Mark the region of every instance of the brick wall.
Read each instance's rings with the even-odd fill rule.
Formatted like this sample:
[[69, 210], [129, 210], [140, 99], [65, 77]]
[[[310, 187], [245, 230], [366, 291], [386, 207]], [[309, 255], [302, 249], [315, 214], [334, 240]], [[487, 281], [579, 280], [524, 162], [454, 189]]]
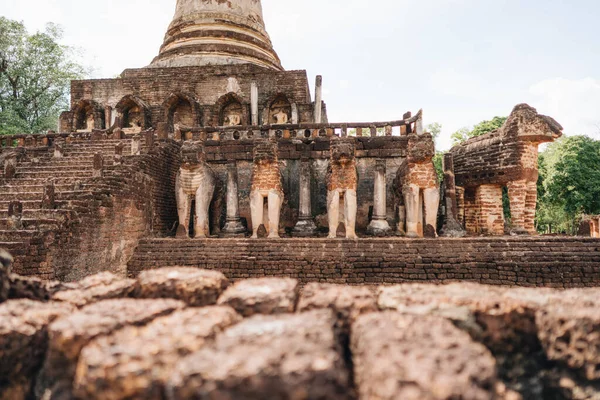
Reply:
[[126, 69], [118, 79], [103, 79], [71, 81], [71, 105], [72, 109], [80, 100], [93, 100], [103, 108], [109, 106], [114, 109], [125, 96], [132, 95], [142, 100], [149, 108], [152, 126], [157, 126], [157, 122], [167, 122], [165, 103], [174, 92], [189, 95], [198, 102], [200, 126], [212, 126], [219, 112], [216, 106], [221, 97], [231, 92], [236, 93], [249, 113], [250, 95], [250, 86], [253, 81], [257, 82], [259, 90], [259, 118], [264, 119], [265, 110], [279, 93], [284, 93], [289, 102], [297, 104], [299, 122], [313, 122], [312, 104], [306, 71], [274, 71], [251, 65], [223, 65], [220, 66]]
[[502, 285], [563, 287], [600, 286], [600, 240], [576, 238], [508, 238], [425, 239], [417, 240], [395, 239], [361, 239], [357, 241], [318, 239], [292, 239], [270, 240], [228, 239], [213, 240], [143, 239], [128, 266], [129, 276], [136, 276], [141, 270], [169, 266], [191, 266], [219, 270], [232, 279], [268, 276], [287, 276], [300, 279], [303, 283], [315, 281], [354, 284], [388, 284], [404, 282], [442, 283], [459, 280]]
[[51, 263], [60, 268], [55, 271], [57, 279], [71, 281], [102, 271], [108, 270], [120, 275], [125, 275], [127, 261], [131, 258], [140, 238], [151, 236], [165, 236], [170, 234], [177, 217], [176, 203], [174, 198], [176, 173], [179, 163], [179, 145], [172, 142], [164, 142], [145, 154], [133, 157], [126, 157], [124, 165], [114, 167], [102, 178], [98, 178], [94, 183], [97, 187], [92, 198], [86, 206], [79, 209], [80, 223], [72, 227], [71, 231], [58, 236], [56, 242], [52, 244], [53, 252]]

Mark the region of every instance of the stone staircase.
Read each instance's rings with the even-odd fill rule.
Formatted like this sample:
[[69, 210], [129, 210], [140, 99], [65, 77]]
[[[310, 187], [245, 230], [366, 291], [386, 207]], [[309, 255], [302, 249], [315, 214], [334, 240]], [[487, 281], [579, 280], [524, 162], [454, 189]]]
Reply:
[[[15, 258], [15, 271], [25, 275], [34, 275], [46, 278], [54, 278], [52, 269], [47, 260], [49, 245], [58, 234], [68, 231], [69, 226], [78, 222], [78, 212], [86, 208], [86, 203], [94, 197], [94, 193], [103, 185], [93, 178], [93, 160], [96, 153], [102, 154], [104, 162], [103, 175], [109, 177], [114, 167], [115, 146], [120, 142], [124, 143], [123, 155], [131, 154], [131, 139], [113, 140], [106, 139], [101, 141], [77, 140], [66, 144], [61, 158], [54, 157], [54, 148], [47, 148], [28, 150], [23, 159], [19, 161], [14, 178], [6, 179], [0, 171], [0, 248], [5, 248], [11, 252]], [[9, 215], [9, 203], [17, 201], [22, 204], [23, 211], [16, 228]], [[53, 182], [55, 194], [53, 207], [43, 206], [44, 187]]]

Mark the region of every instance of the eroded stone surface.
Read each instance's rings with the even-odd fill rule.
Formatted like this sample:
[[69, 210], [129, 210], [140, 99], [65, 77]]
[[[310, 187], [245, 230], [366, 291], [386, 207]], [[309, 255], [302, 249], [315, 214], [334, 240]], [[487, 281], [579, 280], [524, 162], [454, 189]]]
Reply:
[[204, 306], [216, 304], [218, 298], [227, 287], [229, 283], [226, 277], [220, 272], [192, 268], [174, 267], [142, 272], [137, 279], [134, 291], [133, 296], [137, 298], [173, 298], [184, 301], [191, 306]]
[[67, 398], [72, 388], [72, 381], [81, 350], [92, 340], [101, 336], [110, 334], [121, 328], [131, 325], [142, 325], [156, 318], [170, 313], [183, 307], [185, 303], [169, 299], [149, 300], [116, 299], [101, 301], [87, 306], [68, 316], [58, 319], [49, 326], [49, 349], [37, 389], [38, 395], [49, 389], [55, 397], [60, 398], [59, 393]]
[[49, 301], [56, 292], [68, 288], [64, 284], [57, 281], [48, 281], [33, 277], [27, 277], [15, 274], [10, 274], [10, 285], [9, 298], [14, 299], [27, 299], [44, 302]]
[[330, 310], [319, 310], [300, 314], [271, 316], [256, 315], [220, 333], [213, 344], [208, 345], [179, 364], [170, 381], [167, 392], [170, 399], [208, 398], [239, 399], [344, 399], [348, 397], [348, 374], [333, 329], [335, 318]]
[[133, 279], [125, 279], [108, 272], [104, 272], [86, 278], [76, 283], [66, 284], [64, 290], [59, 291], [52, 296], [52, 300], [68, 302], [80, 307], [102, 300], [126, 297], [132, 292], [135, 282]]
[[492, 355], [484, 346], [473, 341], [468, 334], [460, 330], [443, 318], [402, 314], [395, 312], [386, 312], [363, 315], [352, 326], [352, 347], [355, 369], [355, 380], [361, 399], [401, 399], [405, 400], [462, 399], [491, 399], [497, 379], [495, 361]]
[[48, 344], [47, 333], [47, 327], [52, 321], [73, 311], [73, 307], [67, 304], [59, 303], [42, 303], [29, 300], [10, 300], [0, 305], [0, 393], [9, 393], [9, 387], [14, 399], [24, 398], [17, 394], [22, 392], [24, 386], [28, 388], [30, 380], [41, 365]]
[[273, 314], [290, 313], [294, 311], [299, 288], [297, 280], [286, 278], [260, 278], [241, 281], [236, 283], [225, 291], [218, 300], [218, 304], [229, 305], [245, 317], [257, 314]]
[[330, 309], [335, 313], [336, 319], [336, 329], [341, 336], [343, 341], [347, 340], [350, 324], [354, 322], [358, 316], [364, 313], [377, 311], [377, 298], [374, 290], [367, 287], [353, 287], [341, 285], [310, 283], [303, 288], [297, 307], [297, 312], [304, 312], [317, 309]]
[[536, 319], [539, 338], [549, 359], [558, 361], [574, 370], [578, 370], [587, 380], [600, 380], [600, 310], [596, 307], [554, 305], [536, 313]]
[[131, 399], [160, 400], [164, 398], [164, 385], [177, 362], [183, 357], [200, 349], [206, 342], [227, 327], [242, 319], [232, 308], [223, 306], [213, 306], [202, 308], [191, 308], [158, 318], [144, 327], [128, 327], [118, 331], [114, 334], [96, 339], [83, 349], [77, 368], [75, 383], [75, 393], [79, 398], [104, 400]]
[[10, 267], [12, 262], [12, 258], [9, 253], [4, 250], [0, 249], [0, 303], [4, 301], [8, 298], [9, 292], [9, 281]]

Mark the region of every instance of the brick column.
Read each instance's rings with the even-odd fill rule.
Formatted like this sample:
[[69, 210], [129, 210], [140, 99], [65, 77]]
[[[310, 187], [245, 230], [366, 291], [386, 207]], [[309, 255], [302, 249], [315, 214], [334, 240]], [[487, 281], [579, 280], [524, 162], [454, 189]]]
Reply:
[[444, 223], [440, 232], [441, 236], [452, 237], [463, 237], [466, 233], [459, 221], [459, 217], [457, 197], [454, 172], [454, 162], [452, 153], [446, 153], [443, 160], [444, 178], [444, 196], [445, 206]]
[[309, 159], [302, 159], [300, 164], [299, 189], [299, 219], [292, 233], [293, 236], [304, 237], [312, 236], [316, 235], [317, 229], [312, 217], [311, 196], [311, 168]]
[[502, 199], [502, 186], [498, 185], [482, 185], [476, 189], [476, 203], [479, 209], [478, 227], [477, 232], [480, 233], [492, 235], [504, 235], [504, 213]]
[[386, 188], [386, 165], [385, 160], [377, 160], [376, 163], [374, 181], [374, 203], [372, 219], [367, 229], [367, 233], [378, 236], [385, 235], [389, 233], [391, 229], [387, 220], [387, 212], [386, 197], [387, 193]]
[[241, 222], [239, 211], [238, 175], [237, 169], [237, 165], [235, 161], [228, 162], [228, 176], [227, 183], [226, 206], [227, 214], [225, 226], [222, 231], [225, 236], [240, 235], [245, 233], [246, 229]]

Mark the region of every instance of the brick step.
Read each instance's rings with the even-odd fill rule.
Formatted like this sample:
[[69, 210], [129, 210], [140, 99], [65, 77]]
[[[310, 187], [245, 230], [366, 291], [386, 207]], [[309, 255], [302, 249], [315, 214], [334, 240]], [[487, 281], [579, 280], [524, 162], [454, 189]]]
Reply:
[[74, 182], [78, 180], [80, 181], [92, 178], [93, 171], [81, 171], [65, 172], [61, 174], [56, 174], [51, 172], [43, 173], [23, 173], [18, 175], [17, 177], [19, 180], [18, 184], [27, 185], [33, 184], [36, 185], [42, 185], [52, 178], [55, 182], [66, 183]]
[[[14, 200], [22, 201], [33, 200], [31, 201], [41, 200], [43, 195], [42, 187], [31, 187], [22, 187], [23, 191], [4, 192], [0, 192], [0, 201], [16, 201]], [[76, 196], [80, 196], [88, 192], [91, 196], [91, 191], [87, 190], [79, 190], [75, 191], [70, 187], [65, 187], [64, 191], [55, 187], [55, 200], [59, 201], [62, 200], [69, 200]]]
[[[30, 184], [24, 184], [21, 180], [15, 179], [17, 180], [11, 180], [9, 185], [5, 185], [1, 187], [2, 194], [19, 193], [24, 193], [31, 192], [42, 193], [45, 184], [40, 183]], [[57, 194], [63, 192], [77, 192], [91, 190], [93, 185], [83, 183], [81, 190], [74, 190], [74, 185], [71, 183], [61, 183], [55, 181], [55, 190]]]
[[[27, 200], [21, 201], [24, 210], [33, 210], [40, 209], [41, 203], [41, 199], [39, 200]], [[8, 210], [8, 206], [11, 201], [2, 200], [0, 203], [0, 210]], [[57, 200], [56, 202], [57, 208], [63, 208], [70, 202], [65, 200]]]
[[[27, 219], [34, 219], [38, 218], [45, 219], [55, 219], [66, 220], [73, 211], [66, 209], [55, 209], [51, 210], [43, 209], [23, 209], [23, 217]], [[8, 210], [0, 210], [0, 219], [4, 219], [8, 218]]]
[[[62, 225], [64, 221], [58, 219], [46, 218], [22, 218], [21, 221], [23, 229], [28, 230], [54, 230], [59, 229]], [[0, 230], [8, 230], [10, 226], [8, 219], [0, 219]]]
[[8, 241], [10, 242], [21, 241], [21, 242], [38, 238], [44, 233], [39, 230], [35, 229], [21, 230], [6, 230], [2, 229], [4, 230], [0, 230], [0, 242]]

